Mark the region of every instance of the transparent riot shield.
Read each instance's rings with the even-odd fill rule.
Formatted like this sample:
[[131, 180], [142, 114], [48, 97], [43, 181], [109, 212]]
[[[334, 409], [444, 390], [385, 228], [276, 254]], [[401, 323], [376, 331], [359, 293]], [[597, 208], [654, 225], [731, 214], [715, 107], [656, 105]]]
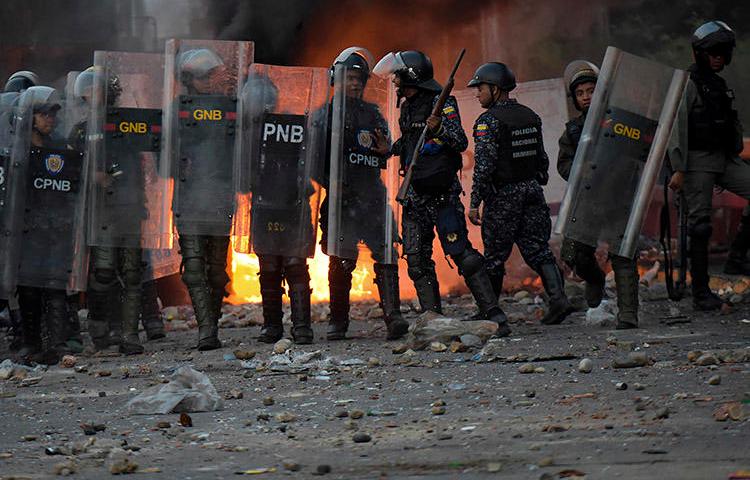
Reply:
[[334, 72], [334, 93], [331, 110], [330, 129], [329, 176], [321, 220], [324, 244], [329, 255], [356, 260], [361, 250], [368, 251], [376, 263], [396, 264], [399, 257], [397, 249], [398, 239], [397, 203], [395, 197], [398, 190], [398, 160], [388, 159], [391, 141], [389, 119], [395, 119], [395, 91], [388, 80], [373, 76], [363, 82], [359, 69], [350, 69], [342, 64], [336, 64]]
[[31, 135], [31, 115], [29, 111], [20, 110], [17, 103], [18, 94], [12, 93], [0, 94], [0, 298], [7, 299], [13, 297], [18, 277], [18, 250], [21, 244], [20, 236], [27, 162], [25, 162]]
[[85, 290], [88, 257], [85, 239], [84, 221], [87, 172], [86, 157], [83, 151], [74, 149], [70, 134], [64, 126], [69, 124], [64, 117], [68, 111], [56, 90], [46, 87], [33, 87], [23, 93], [19, 101], [21, 106], [29, 117], [30, 131], [16, 129], [15, 137], [26, 135], [14, 142], [27, 147], [13, 152], [25, 165], [22, 178], [16, 178], [21, 184], [14, 191], [13, 202], [17, 202], [22, 212], [17, 231], [11, 234], [16, 244], [12, 249], [10, 260], [15, 264], [16, 285], [22, 286], [64, 289], [70, 292]]
[[328, 113], [329, 76], [326, 69], [305, 67], [288, 67], [253, 64], [242, 92], [241, 113], [243, 120], [242, 145], [236, 157], [236, 167], [239, 192], [245, 192], [245, 202], [239, 202], [234, 225], [235, 249], [240, 252], [301, 257], [312, 257], [315, 251], [318, 211], [321, 192], [322, 161], [325, 148], [325, 136]]
[[236, 134], [242, 127], [237, 115], [237, 95], [246, 79], [249, 66], [253, 62], [254, 51], [253, 42], [185, 40], [169, 40], [166, 46], [164, 107], [163, 156], [171, 160], [174, 179], [173, 211], [177, 228], [180, 234], [214, 235], [220, 236], [229, 235], [234, 209], [234, 196], [233, 159], [239, 138]]
[[569, 184], [562, 203], [555, 228], [555, 232], [588, 245], [597, 246], [598, 241], [607, 242], [610, 252], [628, 258], [634, 257], [638, 238], [656, 180], [661, 168], [677, 112], [687, 80], [687, 73], [627, 53], [613, 47], [608, 47], [570, 175]]
[[142, 53], [97, 51], [94, 56], [94, 65], [87, 147], [89, 155], [90, 179], [88, 238], [89, 245], [109, 247], [137, 247], [149, 249], [170, 248], [172, 240], [170, 206], [170, 162], [160, 160], [162, 114], [161, 108], [163, 99], [162, 84], [164, 76], [163, 55]]

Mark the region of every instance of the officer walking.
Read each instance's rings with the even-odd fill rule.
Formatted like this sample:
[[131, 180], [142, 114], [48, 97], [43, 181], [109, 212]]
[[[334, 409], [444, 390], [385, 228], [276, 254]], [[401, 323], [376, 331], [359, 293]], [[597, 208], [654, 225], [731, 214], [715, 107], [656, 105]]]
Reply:
[[[512, 71], [503, 63], [491, 62], [478, 67], [468, 86], [476, 89], [476, 96], [482, 107], [488, 109], [476, 120], [474, 128], [475, 150], [475, 164], [469, 216], [471, 223], [482, 226], [482, 235], [495, 299], [500, 294], [505, 272], [505, 262], [510, 255], [513, 244], [517, 244], [526, 263], [538, 273], [550, 298], [549, 309], [542, 322], [546, 324], [559, 324], [574, 310], [564, 293], [562, 276], [548, 244], [551, 232], [550, 213], [541, 187], [548, 182], [548, 159], [543, 146], [541, 119], [532, 110], [507, 95], [516, 87], [516, 80]], [[483, 216], [479, 210], [483, 202], [484, 206]]]
[[[338, 56], [331, 68], [332, 81], [335, 92], [329, 120], [329, 148], [326, 156], [325, 183], [327, 195], [321, 207], [322, 250], [329, 255], [330, 320], [327, 336], [328, 340], [344, 340], [349, 322], [349, 297], [352, 284], [352, 273], [356, 267], [359, 242], [364, 241], [374, 259], [375, 283], [378, 288], [389, 340], [400, 338], [408, 331], [408, 324], [401, 315], [397, 255], [394, 243], [398, 239], [396, 221], [389, 203], [391, 199], [381, 176], [388, 174], [387, 159], [390, 155], [389, 130], [380, 106], [364, 99], [365, 93], [372, 93], [375, 88], [367, 89], [369, 79], [371, 87], [375, 79], [370, 79], [370, 52], [358, 47], [349, 47]], [[387, 101], [387, 95], [372, 99]], [[332, 126], [342, 130], [334, 132]]]
[[[404, 51], [388, 55], [375, 67], [375, 72], [393, 73], [398, 96], [401, 101], [399, 123], [402, 136], [393, 144], [392, 153], [400, 157], [402, 168], [407, 167], [426, 124], [429, 130], [405, 200], [402, 219], [402, 234], [409, 275], [414, 283], [422, 310], [442, 311], [438, 282], [432, 257], [432, 245], [436, 228], [444, 252], [454, 261], [476, 301], [481, 314], [500, 325], [496, 335], [501, 337], [511, 334], [506, 315], [498, 305], [498, 299], [488, 277], [484, 257], [472, 247], [468, 237], [463, 205], [459, 197], [463, 191], [457, 175], [462, 163], [461, 153], [467, 148], [468, 141], [462, 127], [457, 102], [454, 96], [449, 97], [439, 117], [430, 114], [442, 87], [433, 79], [433, 65], [428, 56], [419, 51]], [[386, 70], [385, 64], [393, 65]]]
[[733, 107], [734, 93], [719, 74], [731, 62], [735, 41], [734, 31], [723, 21], [710, 21], [699, 27], [693, 34], [692, 43], [695, 63], [689, 67], [690, 76], [680, 114], [681, 126], [687, 124], [687, 129], [681, 129], [680, 147], [670, 149], [670, 162], [674, 171], [669, 186], [676, 191], [683, 190], [688, 208], [693, 307], [697, 310], [707, 311], [720, 309], [723, 302], [709, 287], [708, 261], [709, 243], [712, 232], [711, 220], [713, 186], [717, 185], [746, 199], [750, 199], [750, 166], [737, 156], [742, 149], [742, 129], [736, 111]]
[[[559, 174], [567, 181], [569, 177], [575, 155], [589, 108], [591, 104], [599, 73], [598, 67], [587, 61], [578, 60], [570, 63], [566, 69], [564, 75], [574, 107], [582, 113], [565, 124], [565, 130], [559, 140], [559, 152], [557, 166]], [[604, 294], [605, 276], [595, 257], [595, 247], [565, 237], [561, 250], [561, 257], [576, 274], [585, 281], [585, 297], [589, 308], [596, 308], [601, 302]], [[620, 329], [635, 328], [638, 324], [638, 278], [635, 260], [610, 254], [617, 288], [618, 314], [616, 327]]]

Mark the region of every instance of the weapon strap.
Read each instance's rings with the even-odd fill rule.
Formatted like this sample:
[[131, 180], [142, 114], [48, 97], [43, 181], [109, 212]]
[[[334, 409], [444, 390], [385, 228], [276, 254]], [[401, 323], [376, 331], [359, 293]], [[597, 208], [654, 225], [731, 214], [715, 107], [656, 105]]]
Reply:
[[679, 301], [682, 297], [682, 293], [678, 291], [675, 287], [673, 276], [674, 268], [671, 247], [672, 243], [671, 228], [671, 220], [669, 198], [669, 175], [665, 175], [663, 189], [663, 203], [660, 214], [660, 242], [663, 251], [664, 261], [665, 280], [669, 298], [674, 301]]

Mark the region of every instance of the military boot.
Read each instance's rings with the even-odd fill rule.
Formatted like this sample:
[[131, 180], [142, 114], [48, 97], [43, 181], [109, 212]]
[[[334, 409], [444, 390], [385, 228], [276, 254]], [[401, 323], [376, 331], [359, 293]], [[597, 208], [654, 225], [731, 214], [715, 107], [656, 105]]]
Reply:
[[282, 320], [283, 316], [282, 304], [283, 288], [276, 287], [272, 289], [268, 288], [261, 290], [264, 323], [262, 327], [258, 341], [265, 343], [275, 343], [283, 337], [284, 332]]
[[121, 321], [122, 335], [119, 348], [120, 352], [126, 355], [144, 354], [144, 348], [141, 343], [139, 335], [139, 331], [141, 308], [141, 304], [140, 285], [134, 289], [124, 289], [121, 304]]
[[730, 248], [729, 255], [724, 267], [724, 272], [728, 274], [737, 275], [743, 275], [750, 276], [750, 262], [747, 257], [748, 250], [750, 249], [750, 205], [747, 205], [743, 211], [736, 237], [732, 243]]
[[32, 360], [36, 363], [51, 365], [58, 363], [62, 356], [71, 353], [66, 344], [67, 336], [66, 336], [69, 319], [69, 313], [67, 299], [64, 291], [56, 290], [45, 290], [43, 294], [44, 313], [42, 323], [42, 351]]
[[[490, 282], [492, 286], [493, 292], [498, 300], [502, 292], [502, 288], [504, 279], [504, 272], [499, 273], [487, 272]], [[474, 321], [488, 320], [487, 312], [483, 312], [481, 309], [479, 312], [468, 318], [463, 320]]]
[[292, 337], [295, 343], [300, 344], [313, 344], [313, 331], [311, 325], [311, 290], [307, 284], [289, 286], [292, 327]]
[[489, 276], [484, 268], [481, 268], [472, 275], [465, 277], [465, 281], [476, 302], [481, 314], [484, 314], [485, 319], [492, 321], [498, 324], [498, 329], [493, 336], [495, 338], [507, 337], [511, 332], [506, 314], [498, 305], [498, 297]]
[[595, 308], [600, 305], [605, 293], [605, 275], [593, 256], [584, 256], [585, 260], [580, 256], [577, 257], [577, 262], [575, 265], [575, 272], [579, 277], [585, 281], [585, 285], [584, 296], [589, 308]]
[[118, 347], [120, 346], [122, 337], [122, 305], [121, 306], [123, 292], [118, 282], [118, 285], [111, 291], [107, 295], [106, 316], [103, 318], [106, 318], [108, 323], [108, 340], [109, 346]]
[[195, 315], [199, 329], [199, 338], [197, 348], [200, 351], [207, 351], [221, 348], [221, 343], [218, 337], [218, 319], [214, 315], [214, 310], [209, 288], [204, 285], [198, 285], [188, 288], [193, 305]]
[[[111, 315], [113, 306], [109, 301], [109, 296], [108, 292], [95, 291], [90, 289], [87, 293], [88, 319], [88, 332], [96, 351], [106, 350], [110, 345], [110, 323], [108, 319]], [[118, 315], [113, 315], [117, 317], [119, 321]]]
[[559, 324], [563, 322], [567, 316], [575, 310], [573, 306], [569, 303], [564, 291], [564, 285], [562, 276], [558, 266], [554, 263], [548, 263], [540, 266], [537, 272], [541, 277], [545, 290], [549, 297], [548, 313], [542, 318], [541, 322], [548, 325]]
[[414, 281], [414, 284], [421, 308], [423, 312], [429, 311], [433, 311], [437, 313], [442, 313], [441, 300], [439, 288], [439, 284], [435, 275], [429, 274]]
[[375, 282], [378, 288], [380, 300], [380, 305], [383, 312], [387, 330], [387, 340], [394, 340], [402, 337], [408, 332], [409, 324], [403, 317], [400, 310], [400, 296], [398, 270], [398, 265], [390, 265], [375, 263], [374, 270], [376, 275]]
[[638, 328], [638, 314], [639, 302], [638, 283], [639, 279], [638, 275], [636, 261], [618, 256], [612, 256], [612, 263], [616, 285], [618, 309], [616, 329], [629, 329]]
[[156, 281], [152, 280], [144, 283], [142, 287], [141, 310], [141, 321], [146, 332], [147, 338], [150, 341], [165, 338], [166, 335], [158, 301], [158, 294]]
[[708, 249], [709, 238], [694, 235], [690, 237], [690, 271], [692, 279], [692, 286], [693, 306], [695, 310], [702, 311], [710, 311], [720, 309], [723, 304], [722, 299], [712, 292], [709, 286], [708, 259], [709, 252]]
[[330, 314], [327, 331], [327, 340], [332, 341], [341, 340], [345, 339], [349, 324], [350, 298], [350, 294], [352, 277], [350, 273], [347, 275], [343, 272], [336, 275], [333, 271], [329, 271]]

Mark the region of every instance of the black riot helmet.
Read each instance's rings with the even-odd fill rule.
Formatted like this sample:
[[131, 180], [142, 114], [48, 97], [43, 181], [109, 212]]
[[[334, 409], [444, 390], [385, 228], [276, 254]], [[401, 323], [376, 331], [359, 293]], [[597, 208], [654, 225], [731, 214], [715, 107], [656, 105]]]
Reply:
[[28, 71], [19, 71], [12, 74], [6, 82], [4, 90], [6, 92], [22, 92], [31, 87], [39, 85], [39, 78], [34, 72]]
[[344, 65], [347, 69], [361, 72], [361, 79], [364, 87], [365, 86], [370, 75], [370, 66], [373, 62], [373, 58], [370, 52], [366, 49], [362, 47], [352, 46], [342, 51], [336, 58], [332, 64], [331, 69], [331, 81], [333, 84], [333, 76], [336, 65]]
[[402, 86], [408, 86], [434, 92], [438, 92], [442, 90], [441, 86], [433, 77], [434, 73], [432, 63], [429, 57], [425, 54], [419, 51], [402, 51], [388, 54], [380, 60], [373, 70], [374, 73], [380, 76], [395, 75], [398, 77]]
[[516, 79], [514, 74], [505, 64], [498, 62], [491, 62], [481, 65], [476, 71], [466, 87], [477, 87], [483, 83], [497, 86], [501, 91], [509, 92], [516, 88]]
[[700, 63], [706, 61], [705, 54], [710, 53], [715, 53], [724, 56], [726, 65], [731, 64], [732, 52], [736, 45], [735, 33], [724, 21], [714, 20], [701, 25], [693, 34], [692, 39], [692, 45], [696, 61]]

